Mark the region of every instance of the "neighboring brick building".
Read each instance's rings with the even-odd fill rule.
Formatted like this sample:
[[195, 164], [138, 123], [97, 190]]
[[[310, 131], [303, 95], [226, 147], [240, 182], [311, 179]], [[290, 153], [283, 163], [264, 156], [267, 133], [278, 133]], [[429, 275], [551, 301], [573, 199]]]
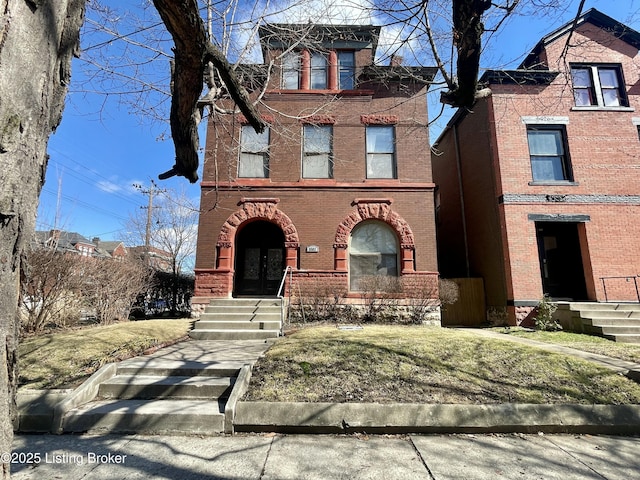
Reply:
[[208, 125], [196, 262], [196, 303], [204, 304], [214, 297], [275, 295], [286, 267], [292, 268], [294, 287], [311, 282], [320, 292], [329, 286], [358, 298], [359, 280], [366, 275], [400, 276], [406, 286], [428, 281], [437, 297], [437, 269], [433, 197], [427, 121], [426, 92], [435, 73], [434, 68], [406, 67], [398, 61], [388, 67], [373, 65], [380, 26], [292, 25], [272, 24], [259, 28], [264, 64], [240, 66], [246, 84], [255, 99], [267, 86], [258, 108], [269, 127], [263, 135], [257, 135], [241, 115], [213, 115]]
[[484, 279], [489, 320], [521, 321], [545, 293], [553, 298], [598, 301], [615, 300], [638, 301], [637, 284], [640, 271], [640, 63], [640, 34], [593, 9], [581, 16], [569, 41], [570, 23], [543, 38], [516, 71], [486, 71], [481, 80], [491, 89], [491, 95], [477, 102], [472, 113], [458, 112], [440, 137], [433, 157], [434, 179], [438, 187], [438, 238], [440, 269], [443, 277], [480, 277]]

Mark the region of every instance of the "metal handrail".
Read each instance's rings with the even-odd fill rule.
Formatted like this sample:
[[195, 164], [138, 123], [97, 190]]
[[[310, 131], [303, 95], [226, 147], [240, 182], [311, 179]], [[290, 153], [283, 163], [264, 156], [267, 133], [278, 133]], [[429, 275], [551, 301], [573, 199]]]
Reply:
[[285, 297], [283, 294], [283, 289], [285, 285], [287, 273], [291, 274], [290, 275], [290, 288], [292, 283], [292, 266], [287, 266], [284, 271], [284, 272], [277, 294], [277, 298], [281, 299], [281, 313], [280, 332], [280, 336], [283, 336], [284, 324], [285, 317], [284, 306], [284, 301]]
[[640, 301], [640, 290], [638, 282], [638, 278], [640, 278], [640, 275], [633, 275], [629, 276], [620, 276], [600, 277], [603, 287], [605, 298], [605, 302], [609, 302], [608, 297], [605, 280], [620, 279], [633, 279], [636, 292], [636, 297], [639, 303]]

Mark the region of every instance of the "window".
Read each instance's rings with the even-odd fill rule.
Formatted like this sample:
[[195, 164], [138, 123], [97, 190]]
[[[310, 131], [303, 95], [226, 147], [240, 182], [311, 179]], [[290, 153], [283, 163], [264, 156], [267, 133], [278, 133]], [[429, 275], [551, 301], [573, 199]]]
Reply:
[[573, 86], [574, 97], [576, 106], [592, 106], [609, 107], [628, 106], [627, 100], [622, 79], [621, 70], [619, 66], [602, 65], [600, 66], [572, 66], [571, 71]]
[[351, 90], [355, 88], [355, 59], [353, 51], [338, 51], [337, 55], [338, 61], [338, 81], [339, 83], [338, 88], [342, 89]]
[[303, 130], [303, 149], [302, 172], [303, 178], [332, 178], [332, 126], [328, 125], [304, 125]]
[[327, 79], [328, 65], [326, 55], [314, 51], [310, 56], [310, 89], [327, 89]]
[[527, 133], [533, 181], [571, 181], [572, 177], [566, 147], [564, 126], [539, 126], [537, 127], [528, 127]]
[[382, 222], [373, 220], [361, 223], [354, 228], [351, 237], [349, 254], [350, 287], [351, 291], [359, 291], [365, 288], [366, 277], [379, 276], [398, 276], [398, 242], [396, 234], [389, 226]]
[[292, 89], [296, 90], [300, 88], [299, 82], [300, 62], [300, 55], [296, 52], [291, 52], [284, 55], [282, 59], [282, 89]]
[[366, 126], [366, 133], [367, 163], [366, 172], [367, 178], [396, 178], [395, 165], [395, 149], [394, 126]]
[[269, 128], [266, 128], [261, 134], [256, 133], [252, 126], [243, 126], [241, 132], [241, 149], [238, 173], [238, 177], [257, 178], [268, 178], [269, 158], [268, 154], [269, 142]]

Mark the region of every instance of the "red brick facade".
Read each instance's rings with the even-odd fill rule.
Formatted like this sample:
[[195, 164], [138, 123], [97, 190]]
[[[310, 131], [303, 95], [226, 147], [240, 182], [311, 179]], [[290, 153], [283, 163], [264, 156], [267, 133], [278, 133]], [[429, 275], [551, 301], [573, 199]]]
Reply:
[[[483, 78], [492, 92], [490, 97], [478, 101], [472, 113], [455, 115], [436, 145], [441, 155], [433, 155], [434, 179], [439, 189], [439, 213], [438, 234], [440, 267], [443, 276], [477, 276], [484, 277], [489, 320], [507, 320], [512, 324], [524, 318], [545, 293], [560, 299], [603, 301], [611, 300], [638, 301], [636, 286], [640, 272], [640, 143], [638, 134], [640, 121], [639, 58], [640, 34], [628, 29], [622, 34], [623, 26], [594, 10], [584, 14], [572, 36], [566, 57], [561, 58], [567, 39], [567, 28], [559, 29], [543, 39], [518, 71], [488, 71]], [[533, 165], [540, 160], [565, 164], [564, 178], [536, 178]], [[620, 85], [615, 89], [603, 75], [579, 92], [582, 84], [575, 69], [606, 75], [616, 71]], [[537, 149], [535, 135], [553, 130], [564, 143]], [[587, 90], [593, 104], [586, 105]], [[569, 263], [574, 254], [578, 261]], [[553, 271], [559, 265], [564, 271]]]
[[[292, 269], [293, 289], [298, 284], [324, 285], [350, 293], [350, 238], [354, 227], [366, 222], [378, 222], [394, 234], [397, 245], [397, 273], [407, 285], [406, 292], [416, 291], [409, 278], [426, 276], [437, 285], [437, 263], [433, 198], [434, 186], [431, 175], [425, 94], [434, 73], [433, 69], [406, 67], [373, 67], [378, 27], [343, 27], [341, 31], [341, 50], [354, 51], [356, 84], [351, 90], [339, 89], [335, 75], [336, 53], [331, 49], [327, 55], [329, 63], [327, 89], [283, 89], [280, 83], [281, 46], [263, 38], [265, 65], [273, 59], [275, 67], [259, 108], [269, 125], [268, 174], [265, 178], [247, 178], [238, 176], [243, 118], [239, 115], [213, 115], [208, 126], [195, 273], [196, 279], [195, 303], [203, 303], [214, 297], [234, 296], [239, 293], [239, 270], [254, 272], [248, 254], [241, 252], [243, 245], [258, 241], [254, 238], [245, 238], [243, 232], [260, 232], [270, 224], [278, 227], [274, 238], [281, 234], [282, 266]], [[328, 178], [303, 178], [303, 127], [310, 124], [332, 126], [332, 171]], [[395, 178], [367, 179], [366, 129], [368, 125], [392, 126], [395, 134]], [[335, 27], [316, 26], [318, 32], [327, 29], [321, 42], [326, 47]], [[310, 82], [303, 55], [300, 86]]]

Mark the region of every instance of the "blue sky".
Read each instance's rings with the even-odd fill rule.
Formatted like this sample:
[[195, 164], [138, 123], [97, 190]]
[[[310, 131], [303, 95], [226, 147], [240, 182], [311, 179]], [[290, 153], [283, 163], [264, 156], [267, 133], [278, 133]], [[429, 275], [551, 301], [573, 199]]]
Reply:
[[[37, 230], [48, 230], [54, 226], [79, 233], [89, 238], [99, 237], [103, 240], [120, 240], [126, 237], [125, 222], [130, 215], [139, 214], [140, 208], [146, 206], [149, 199], [132, 187], [134, 183], [148, 187], [151, 180], [174, 164], [173, 146], [168, 135], [168, 125], [142, 117], [132, 106], [121, 102], [121, 98], [115, 95], [105, 96], [90, 90], [98, 91], [102, 87], [84, 83], [77, 61], [73, 67], [72, 83], [61, 125], [50, 138], [48, 150], [50, 157], [45, 183], [40, 199], [37, 222]], [[500, 33], [492, 38], [481, 65], [487, 68], [515, 68], [522, 59], [541, 37], [572, 19], [580, 0], [565, 1], [565, 10], [543, 17], [514, 17], [504, 25]], [[640, 31], [640, 0], [587, 0], [585, 10], [592, 7]], [[200, 191], [198, 183], [192, 185], [180, 176], [158, 183], [161, 188], [185, 190], [187, 195], [197, 201]], [[442, 118], [436, 121], [432, 128], [433, 141], [452, 113], [448, 109]], [[439, 111], [438, 92], [434, 92], [429, 104], [429, 112], [432, 117]], [[131, 3], [123, 0], [105, 0], [104, 4], [125, 5]], [[168, 62], [159, 61], [158, 68], [166, 71]], [[81, 40], [83, 48], [89, 47], [88, 40], [97, 41], [93, 38]], [[204, 145], [204, 132], [201, 127], [201, 145]]]

